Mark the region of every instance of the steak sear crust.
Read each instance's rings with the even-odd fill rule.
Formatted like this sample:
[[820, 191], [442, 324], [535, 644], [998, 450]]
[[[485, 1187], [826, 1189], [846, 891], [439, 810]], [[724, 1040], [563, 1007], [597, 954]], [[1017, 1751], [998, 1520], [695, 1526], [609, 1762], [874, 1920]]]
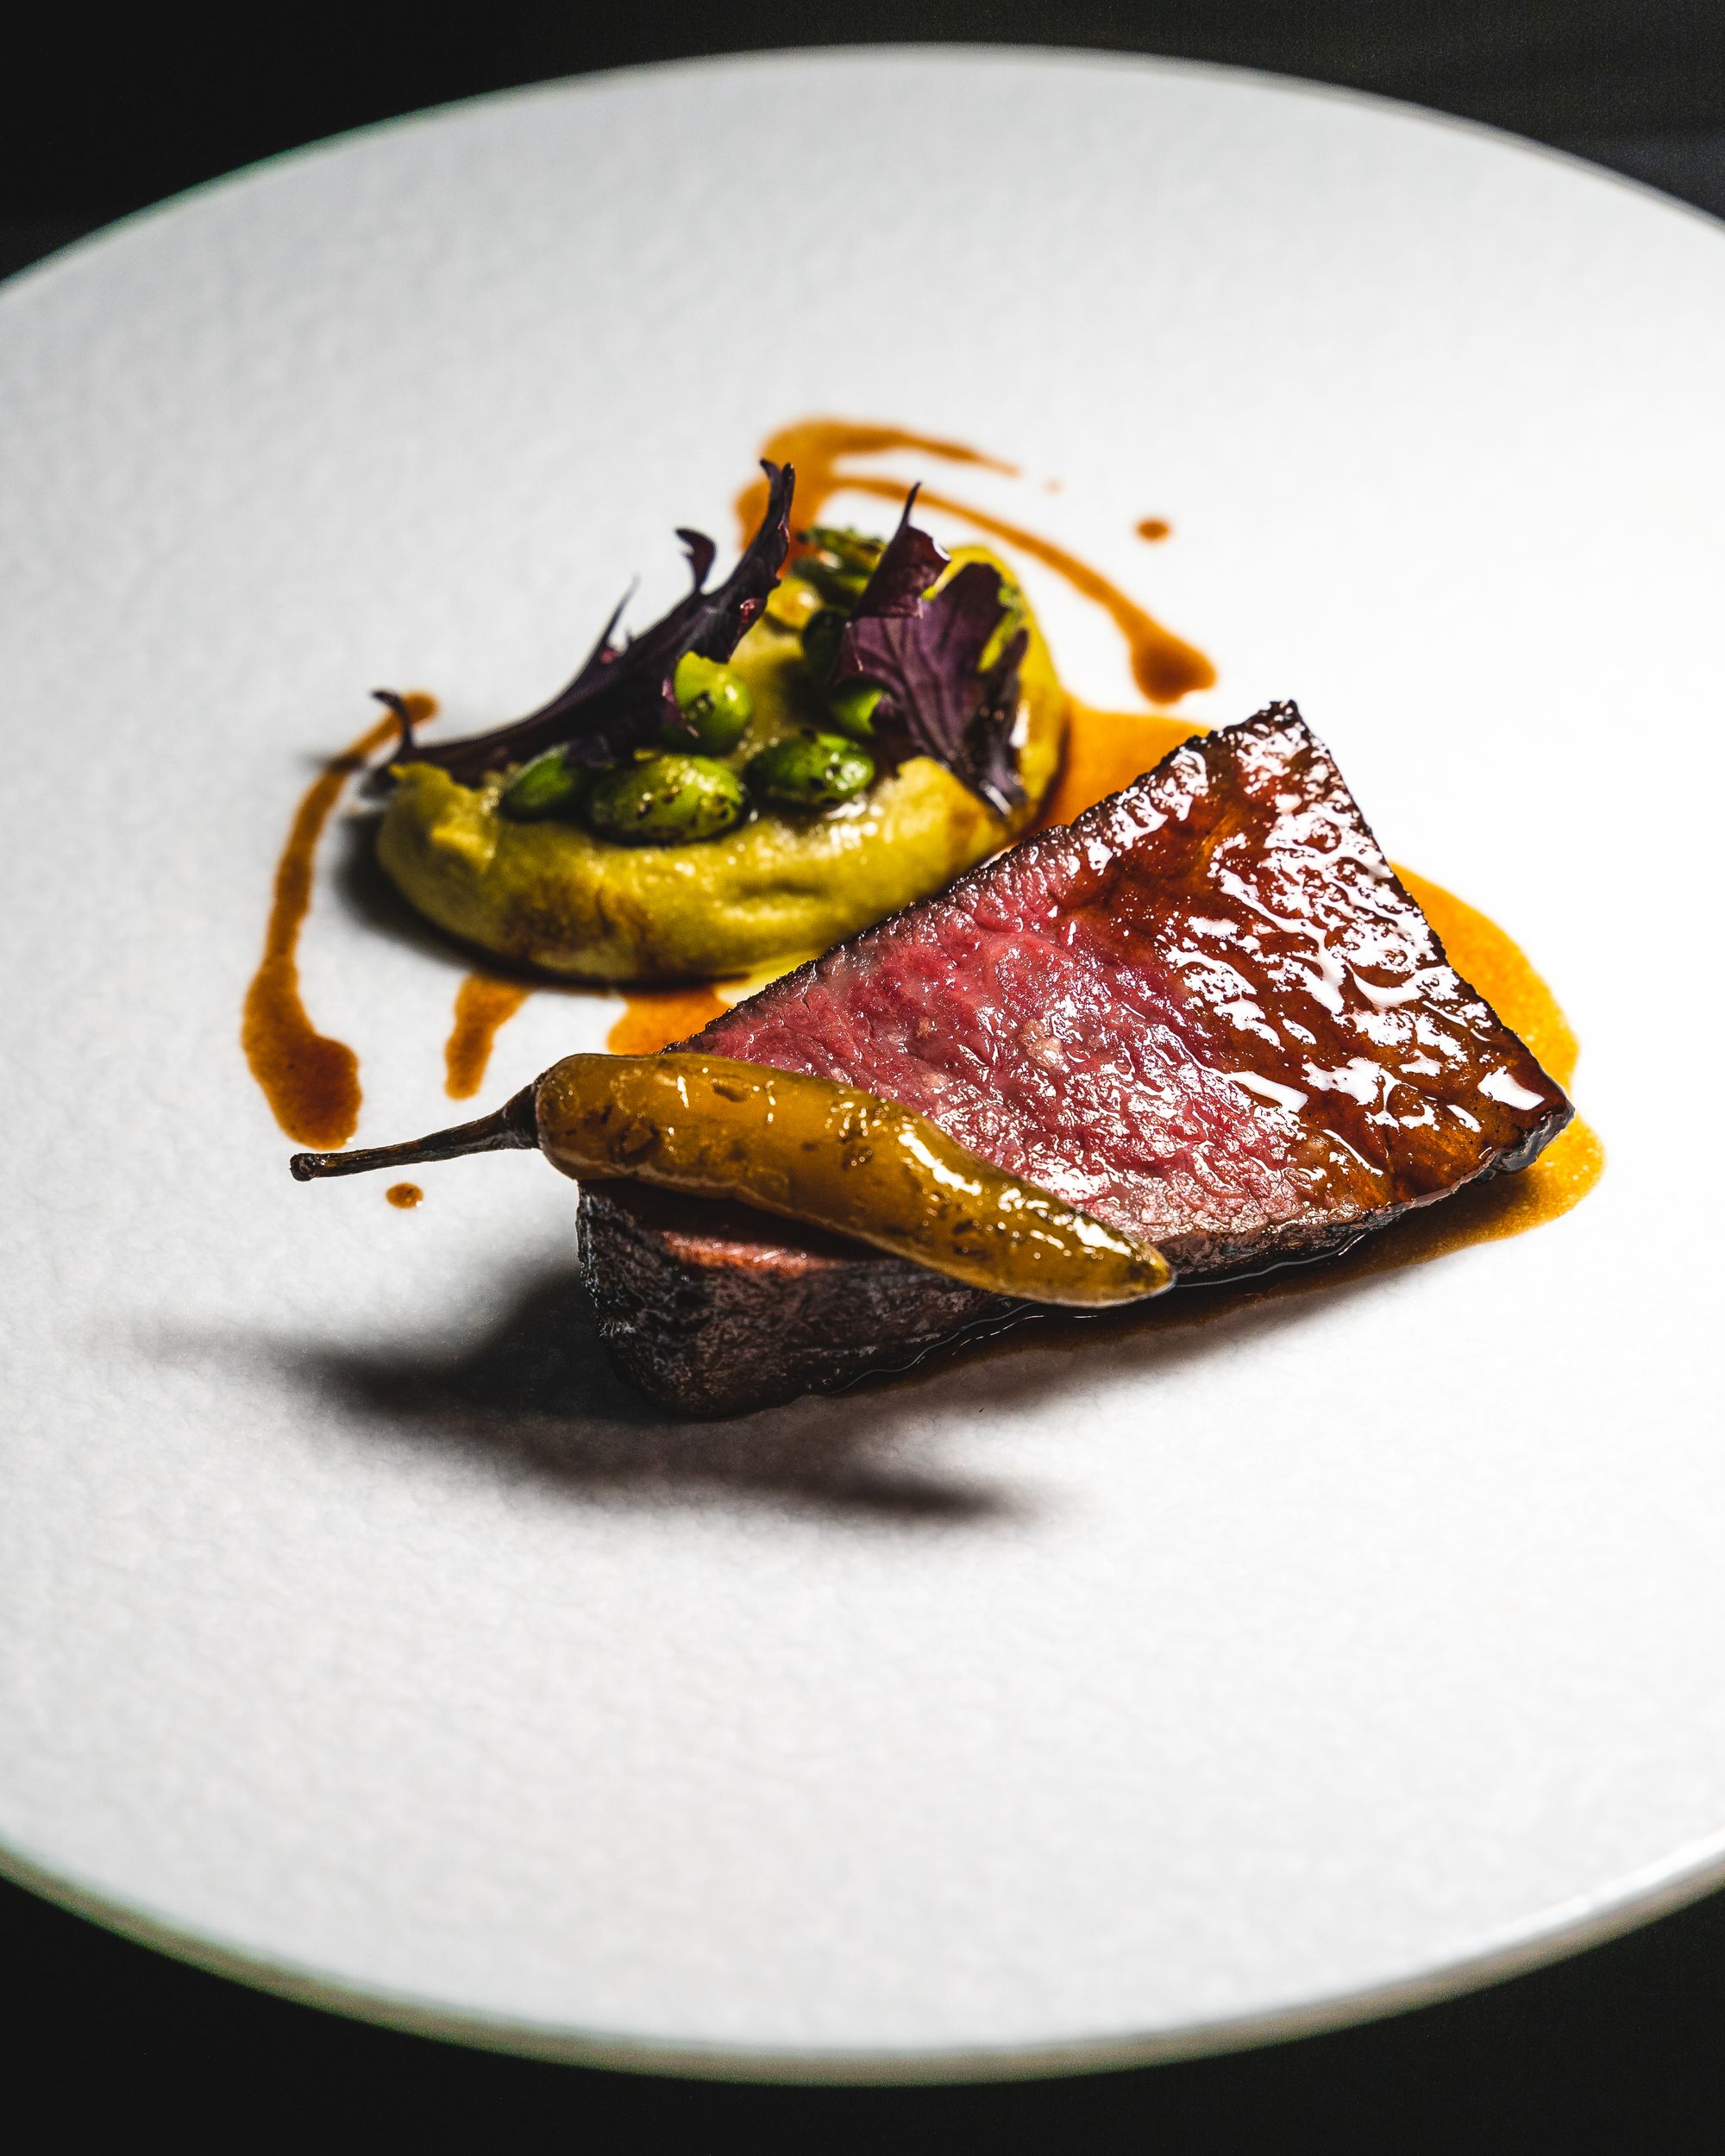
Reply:
[[[1324, 1256], [1483, 1175], [1525, 1166], [1571, 1117], [1566, 1096], [1479, 995], [1449, 967], [1439, 941], [1384, 857], [1329, 755], [1289, 703], [1191, 743], [1074, 823], [1032, 837], [934, 897], [854, 937], [713, 1021], [696, 1039], [702, 1050], [862, 1086], [923, 1113], [982, 1156], [1164, 1250], [1182, 1279], [1214, 1279]], [[922, 1270], [743, 1214], [720, 1225], [711, 1207], [613, 1184], [582, 1193], [583, 1264], [618, 1366], [658, 1401], [688, 1413], [734, 1412], [905, 1363], [968, 1325], [1003, 1323], [1022, 1309]]]

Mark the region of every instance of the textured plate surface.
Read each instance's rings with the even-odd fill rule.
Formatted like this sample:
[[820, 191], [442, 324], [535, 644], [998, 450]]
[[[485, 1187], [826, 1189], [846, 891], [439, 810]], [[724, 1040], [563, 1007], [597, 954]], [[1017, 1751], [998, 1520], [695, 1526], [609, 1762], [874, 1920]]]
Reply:
[[[1715, 1376], [1721, 1151], [1670, 1119], [1719, 1062], [1716, 874], [1725, 538], [1725, 244], [1712, 224], [1558, 159], [1389, 107], [1172, 66], [933, 53], [766, 60], [630, 75], [463, 107], [286, 160], [73, 249], [0, 299], [7, 1172], [5, 1493], [0, 1520], [0, 1841], [22, 1876], [267, 1980], [510, 2043], [748, 2070], [920, 2074], [1193, 2048], [1357, 2011], [1541, 1952], [1703, 1878], [1725, 1849], [1725, 1481]], [[1543, 1232], [1194, 1331], [1011, 1352], [717, 1430], [664, 1428], [606, 1379], [579, 1323], [548, 1329], [570, 1263], [571, 1192], [524, 1156], [432, 1170], [413, 1213], [365, 1182], [302, 1189], [235, 1044], [278, 845], [314, 760], [361, 730], [373, 680], [427, 684], [461, 728], [527, 706], [561, 680], [633, 571], [643, 611], [676, 588], [674, 523], [730, 533], [728, 501], [770, 427], [829, 410], [969, 437], [1025, 467], [972, 488], [1098, 559], [1220, 663], [1209, 721], [1297, 695], [1390, 849], [1504, 921], [1553, 982], [1584, 1042], [1578, 1090], [1611, 1156], [1598, 1193]], [[448, 1120], [440, 1052], [459, 965], [367, 922], [332, 832], [302, 956], [313, 1014], [363, 1057], [363, 1143]], [[543, 994], [500, 1037], [487, 1097], [603, 1033], [614, 1004]], [[1058, 655], [1095, 701], [1126, 693], [1119, 650], [1089, 610], [1038, 580]]]

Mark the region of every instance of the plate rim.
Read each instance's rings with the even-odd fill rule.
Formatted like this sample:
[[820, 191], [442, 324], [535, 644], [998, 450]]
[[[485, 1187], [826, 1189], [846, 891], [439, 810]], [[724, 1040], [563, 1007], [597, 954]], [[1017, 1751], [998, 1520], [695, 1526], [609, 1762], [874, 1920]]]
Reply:
[[1613, 1887], [1552, 1906], [1533, 1924], [1421, 1972], [1302, 2002], [1163, 2029], [1022, 2043], [916, 2049], [764, 2046], [646, 2037], [457, 2011], [405, 1993], [367, 1990], [304, 1965], [272, 1961], [245, 1948], [176, 1925], [51, 1870], [0, 1842], [0, 1877], [63, 1912], [198, 1971], [242, 1984], [253, 1991], [367, 2025], [506, 2056], [692, 2081], [839, 2087], [991, 2084], [1087, 2075], [1226, 2054], [1369, 2024], [1472, 1993], [1554, 1965], [1690, 1905], [1725, 1883], [1725, 1829], [1678, 1851], [1675, 1869], [1664, 1860], [1639, 1868]]
[[[1252, 2012], [1144, 2031], [1010, 2043], [916, 2048], [760, 2046], [732, 2042], [662, 2039], [464, 2011], [410, 1994], [362, 1985], [179, 1923], [30, 1856], [21, 1846], [0, 1838], [0, 1878], [56, 1908], [185, 1965], [271, 1996], [377, 2027], [505, 2055], [688, 2080], [831, 2086], [925, 2086], [1064, 2078], [1232, 2053], [1340, 2030], [1435, 2004], [1542, 1969], [1693, 1903], [1725, 1883], [1725, 1825], [1597, 1889], [1558, 1903], [1431, 1966], [1385, 1981]], [[1235, 63], [1081, 46], [932, 40], [779, 47], [627, 64], [480, 92], [368, 122], [279, 150], [120, 216], [0, 280], [0, 317], [27, 291], [148, 224], [298, 164], [336, 157], [377, 137], [438, 124], [469, 111], [719, 70], [758, 74], [804, 64], [836, 71], [865, 60], [1068, 71], [1246, 86], [1359, 109], [1464, 135], [1626, 192], [1725, 236], [1725, 221], [1647, 182], [1515, 130], [1388, 94]]]
[[965, 60], [994, 65], [1087, 68], [1096, 72], [1140, 73], [1248, 84], [1352, 107], [1366, 106], [1408, 120], [1462, 133], [1550, 163], [1641, 197], [1652, 204], [1725, 234], [1725, 219], [1652, 183], [1504, 126], [1383, 92], [1233, 62], [1085, 46], [933, 40], [775, 47], [622, 64], [481, 91], [367, 122], [280, 149], [124, 213], [0, 279], [0, 307], [16, 293], [111, 240], [204, 199], [298, 162], [338, 154], [351, 145], [479, 108], [577, 93], [588, 87], [697, 71], [763, 71], [788, 64], [846, 64], [866, 59]]

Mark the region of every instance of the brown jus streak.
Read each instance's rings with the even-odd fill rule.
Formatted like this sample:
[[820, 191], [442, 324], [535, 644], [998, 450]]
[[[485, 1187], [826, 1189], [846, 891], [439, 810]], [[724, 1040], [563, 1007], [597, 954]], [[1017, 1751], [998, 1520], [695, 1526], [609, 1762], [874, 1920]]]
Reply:
[[476, 970], [465, 976], [457, 989], [450, 1031], [445, 1044], [446, 1094], [461, 1100], [476, 1095], [484, 1080], [497, 1033], [534, 991], [531, 984]]
[[[796, 473], [795, 511], [804, 528], [817, 523], [829, 498], [851, 482], [844, 463], [848, 457], [908, 448], [951, 462], [989, 469], [1008, 476], [1017, 476], [1018, 467], [950, 439], [921, 434], [901, 427], [817, 417], [792, 423], [770, 434], [759, 451], [763, 461], [793, 465]], [[762, 476], [750, 481], [737, 496], [736, 505], [742, 544], [752, 536], [767, 505], [767, 482]], [[905, 490], [894, 487], [895, 498]]]
[[[1152, 702], [1173, 703], [1189, 693], [1214, 686], [1216, 672], [1209, 658], [1159, 623], [1105, 576], [1053, 541], [949, 496], [924, 487], [919, 501], [962, 518], [1049, 566], [1082, 596], [1108, 612], [1126, 641], [1134, 679]], [[800, 422], [775, 432], [762, 447], [763, 459], [793, 463], [797, 472], [795, 512], [803, 526], [817, 522], [831, 495], [846, 487], [896, 502], [904, 497], [904, 483], [846, 467], [847, 458], [908, 448], [943, 460], [1015, 475], [1019, 467], [961, 443], [891, 426], [820, 418]], [[737, 498], [737, 510], [745, 541], [756, 524], [765, 504], [765, 481], [753, 481]]]
[[[536, 984], [477, 972], [467, 975], [458, 990], [452, 1028], [445, 1046], [446, 1091], [452, 1099], [471, 1098], [480, 1089], [497, 1033], [534, 991]], [[713, 989], [701, 983], [664, 988], [643, 988], [624, 991], [624, 1008], [610, 1028], [605, 1044], [612, 1054], [650, 1055], [696, 1032], [728, 1007]]]
[[[1133, 676], [1140, 689], [1152, 702], [1175, 703], [1189, 693], [1214, 686], [1216, 669], [1207, 656], [1159, 623], [1108, 579], [1063, 548], [1022, 527], [932, 490], [924, 489], [919, 501], [957, 516], [1045, 563], [1083, 597], [1103, 608], [1114, 621], [1126, 642]], [[899, 491], [889, 482], [871, 476], [849, 482], [871, 493], [895, 496]]]
[[[247, 991], [242, 1014], [242, 1044], [251, 1070], [283, 1131], [302, 1145], [322, 1150], [337, 1150], [351, 1138], [357, 1124], [361, 1097], [356, 1056], [347, 1044], [317, 1032], [304, 1006], [299, 987], [297, 944], [310, 904], [315, 849], [349, 777], [363, 768], [367, 759], [397, 735], [393, 716], [380, 720], [326, 765], [298, 805], [277, 868], [263, 956]], [[406, 699], [415, 722], [429, 719], [437, 708], [434, 698], [417, 693]]]

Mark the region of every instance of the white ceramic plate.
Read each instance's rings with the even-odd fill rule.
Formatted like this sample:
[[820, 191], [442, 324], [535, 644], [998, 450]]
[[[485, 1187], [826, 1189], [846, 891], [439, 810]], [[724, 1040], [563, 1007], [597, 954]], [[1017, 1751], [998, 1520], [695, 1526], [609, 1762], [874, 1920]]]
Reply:
[[[998, 2072], [1200, 2048], [1370, 2011], [1553, 1951], [1716, 1877], [1725, 1847], [1725, 1473], [1716, 1387], [1721, 1161], [1703, 1120], [1720, 1052], [1715, 911], [1725, 541], [1725, 245], [1716, 226], [1565, 160], [1397, 109], [1231, 73], [1137, 62], [950, 52], [766, 59], [629, 75], [478, 103], [303, 154], [147, 216], [26, 276], [3, 299], [7, 1193], [0, 1838], [18, 1875], [202, 1959], [368, 2012], [511, 2045], [733, 2072]], [[666, 1428], [542, 1323], [571, 1260], [568, 1188], [526, 1156], [429, 1170], [418, 1212], [392, 1212], [371, 1182], [300, 1188], [235, 1042], [280, 837], [314, 760], [362, 726], [374, 680], [430, 684], [462, 730], [526, 707], [561, 680], [630, 572], [647, 573], [637, 619], [678, 587], [674, 523], [730, 533], [729, 499], [769, 427], [826, 410], [969, 437], [1025, 467], [976, 486], [1097, 559], [1219, 661], [1211, 722], [1296, 694], [1390, 848], [1506, 922], [1555, 984], [1585, 1044], [1578, 1089], [1611, 1156], [1596, 1194], [1543, 1232], [1191, 1332], [1017, 1352], [721, 1428]], [[368, 924], [342, 887], [334, 835], [302, 956], [314, 1016], [363, 1054], [366, 1142], [448, 1120], [440, 1058], [457, 962]], [[610, 1005], [543, 995], [501, 1037], [486, 1098], [603, 1032]], [[1067, 671], [1099, 701], [1127, 688], [1107, 627], [1047, 578], [1035, 585]]]

